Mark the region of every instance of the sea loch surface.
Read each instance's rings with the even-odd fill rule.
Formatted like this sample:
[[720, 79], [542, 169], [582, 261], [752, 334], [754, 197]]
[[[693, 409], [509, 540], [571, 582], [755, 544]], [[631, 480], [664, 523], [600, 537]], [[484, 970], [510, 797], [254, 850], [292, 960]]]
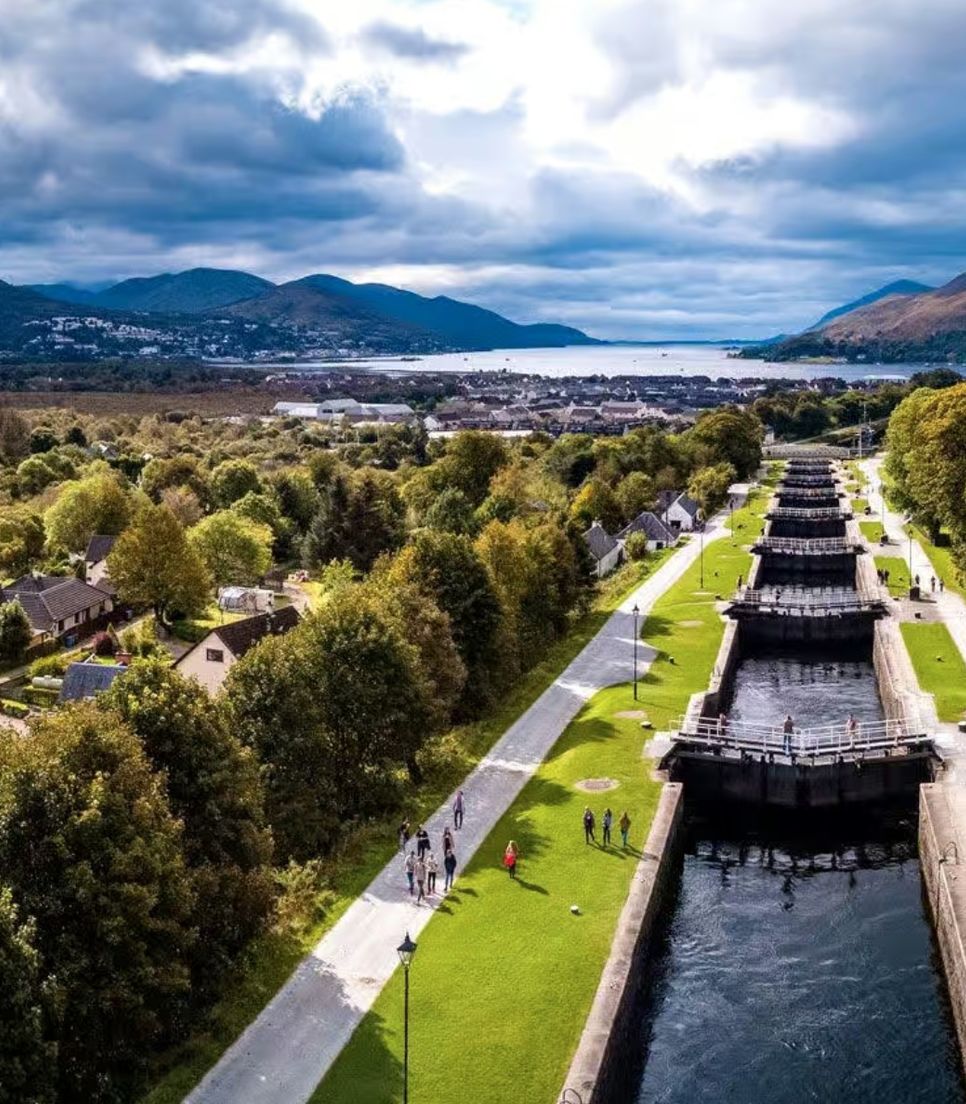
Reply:
[[810, 379], [822, 377], [834, 377], [848, 380], [906, 378], [924, 366], [913, 364], [901, 365], [786, 363], [773, 363], [729, 357], [726, 347], [699, 345], [635, 346], [631, 344], [485, 351], [434, 355], [408, 360], [397, 358], [376, 358], [347, 362], [322, 361], [283, 366], [290, 370], [329, 370], [348, 367], [397, 372], [493, 372], [506, 371], [560, 378], [574, 376], [707, 376], [711, 378]]

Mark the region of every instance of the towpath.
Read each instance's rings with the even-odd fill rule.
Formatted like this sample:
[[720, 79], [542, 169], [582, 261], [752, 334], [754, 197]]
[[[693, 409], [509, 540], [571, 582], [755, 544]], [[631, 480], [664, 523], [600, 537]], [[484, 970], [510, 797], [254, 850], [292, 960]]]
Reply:
[[[305, 1104], [398, 965], [396, 947], [407, 930], [415, 939], [434, 913], [433, 905], [414, 906], [406, 891], [401, 854], [393, 858], [297, 968], [287, 982], [186, 1099], [187, 1104]], [[569, 666], [514, 723], [463, 783], [467, 812], [463, 829], [456, 834], [456, 852], [464, 867], [581, 708], [597, 691], [630, 680], [633, 650], [633, 608], [636, 603], [643, 618], [657, 600], [699, 558], [701, 542], [695, 535], [627, 598]], [[425, 824], [432, 840], [439, 841], [445, 824], [451, 824], [452, 797]], [[729, 533], [726, 513], [710, 521], [704, 536], [705, 545]], [[639, 674], [646, 671], [656, 652], [643, 642], [638, 647]], [[748, 494], [746, 485], [732, 488], [740, 502]]]

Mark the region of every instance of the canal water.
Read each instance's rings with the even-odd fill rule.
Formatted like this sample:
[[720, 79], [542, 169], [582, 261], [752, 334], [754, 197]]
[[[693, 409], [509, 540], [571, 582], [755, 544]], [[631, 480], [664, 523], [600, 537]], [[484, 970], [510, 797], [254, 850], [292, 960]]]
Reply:
[[851, 820], [830, 812], [793, 834], [779, 822], [739, 822], [733, 808], [716, 817], [691, 815], [678, 897], [658, 951], [638, 1041], [637, 1104], [802, 1104], [955, 1104], [966, 1101], [952, 1023], [947, 1015], [942, 981], [924, 909], [916, 849], [915, 809], [853, 815]]

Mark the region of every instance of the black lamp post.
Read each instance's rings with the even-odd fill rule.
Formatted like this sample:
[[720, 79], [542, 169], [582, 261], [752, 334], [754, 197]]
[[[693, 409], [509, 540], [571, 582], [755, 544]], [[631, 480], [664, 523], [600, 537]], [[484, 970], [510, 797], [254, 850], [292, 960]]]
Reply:
[[704, 590], [704, 522], [703, 511], [699, 511], [698, 516], [700, 520], [699, 538], [700, 542], [699, 554], [700, 570], [700, 589]]
[[410, 967], [417, 948], [407, 932], [404, 941], [397, 949], [398, 956], [403, 967], [405, 979], [404, 986], [404, 1060], [403, 1069], [404, 1087], [403, 1098], [404, 1104], [408, 1104], [409, 1048], [409, 979]]
[[640, 612], [637, 604], [635, 604], [632, 610], [633, 616], [633, 697], [636, 702], [638, 695], [638, 668], [637, 664], [638, 642], [638, 621]]

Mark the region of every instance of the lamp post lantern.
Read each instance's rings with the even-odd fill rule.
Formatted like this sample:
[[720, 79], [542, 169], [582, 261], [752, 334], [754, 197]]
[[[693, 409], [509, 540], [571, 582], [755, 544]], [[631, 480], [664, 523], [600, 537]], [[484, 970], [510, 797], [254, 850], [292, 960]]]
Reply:
[[636, 602], [632, 609], [633, 617], [633, 697], [635, 701], [638, 699], [638, 669], [637, 662], [638, 640], [638, 622], [640, 611]]
[[404, 941], [396, 950], [404, 970], [404, 1042], [403, 1083], [403, 1104], [408, 1104], [409, 1050], [409, 981], [410, 967], [417, 948], [407, 932]]

